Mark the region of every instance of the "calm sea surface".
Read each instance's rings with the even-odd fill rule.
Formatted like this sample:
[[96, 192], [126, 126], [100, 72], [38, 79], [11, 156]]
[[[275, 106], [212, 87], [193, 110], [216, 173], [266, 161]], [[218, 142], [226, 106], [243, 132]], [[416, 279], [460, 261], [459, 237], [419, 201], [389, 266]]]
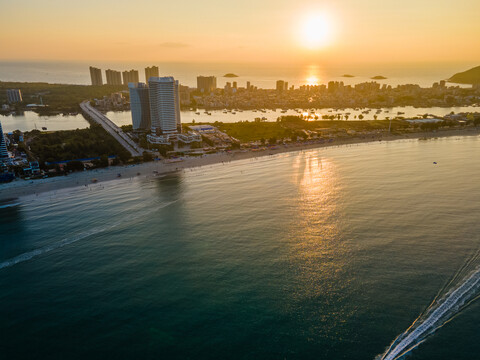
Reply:
[[[416, 108], [411, 106], [403, 107], [384, 108], [379, 112], [374, 108], [367, 114], [362, 113], [363, 109], [345, 109], [341, 110], [335, 109], [324, 109], [316, 110], [315, 114], [310, 114], [307, 110], [304, 114], [311, 116], [312, 120], [316, 115], [321, 120], [323, 115], [340, 115], [340, 119], [344, 121], [348, 115], [348, 121], [361, 120], [357, 117], [362, 114], [365, 120], [373, 120], [375, 115], [380, 120], [401, 116], [406, 118], [410, 118], [429, 114], [442, 117], [452, 112], [456, 113], [465, 112], [480, 112], [480, 106], [470, 106], [443, 108], [439, 107], [423, 108]], [[29, 131], [36, 128], [40, 130], [45, 126], [48, 131], [61, 130], [71, 130], [79, 128], [86, 128], [90, 125], [81, 114], [64, 116], [63, 115], [45, 116], [40, 116], [34, 112], [26, 110], [23, 114], [17, 115], [0, 116], [0, 120], [4, 131], [7, 132], [16, 130]], [[199, 109], [198, 111], [181, 111], [181, 118], [183, 123], [200, 122], [219, 122], [232, 123], [242, 121], [253, 121], [257, 118], [263, 118], [264, 121], [276, 121], [278, 117], [286, 115], [300, 115], [294, 110], [288, 110], [283, 114], [280, 109], [275, 110], [255, 111], [228, 112], [226, 113], [222, 110], [215, 110], [209, 111], [211, 115], [207, 115], [204, 111]], [[119, 126], [132, 124], [131, 111], [111, 111], [106, 114], [109, 119]]]
[[[208, 63], [116, 62], [60, 62], [38, 61], [0, 61], [0, 81], [41, 82], [75, 84], [91, 84], [88, 66], [95, 66], [100, 68], [104, 71], [108, 69], [120, 70], [135, 69], [139, 70], [140, 81], [145, 81], [144, 68], [153, 65], [159, 66], [160, 76], [173, 76], [184, 85], [196, 87], [196, 76], [201, 75], [213, 75], [217, 77], [217, 85], [222, 88], [226, 82], [237, 81], [238, 85], [244, 87], [247, 81], [260, 88], [275, 88], [276, 80], [282, 79], [297, 87], [306, 84], [325, 84], [329, 81], [342, 81], [346, 84], [354, 84], [367, 81], [372, 81], [371, 77], [381, 75], [389, 79], [377, 81], [394, 86], [401, 84], [417, 84], [430, 87], [435, 82], [449, 78], [455, 73], [467, 70], [479, 64], [474, 62], [429, 63], [366, 64], [356, 63], [352, 64], [322, 65], [321, 61], [315, 64], [304, 65], [284, 64]], [[239, 77], [231, 79], [222, 77], [227, 73], [235, 73]], [[343, 78], [344, 74], [354, 75], [354, 78]], [[105, 82], [105, 72], [103, 78]]]
[[[480, 247], [479, 137], [413, 141], [365, 144], [291, 153], [189, 170], [153, 180], [127, 179], [23, 199], [18, 206], [0, 209], [0, 349], [3, 358], [13, 359], [374, 359], [417, 317], [463, 265], [474, 268], [480, 264], [467, 262]], [[411, 353], [413, 359], [476, 359], [480, 351], [480, 301], [470, 305]]]

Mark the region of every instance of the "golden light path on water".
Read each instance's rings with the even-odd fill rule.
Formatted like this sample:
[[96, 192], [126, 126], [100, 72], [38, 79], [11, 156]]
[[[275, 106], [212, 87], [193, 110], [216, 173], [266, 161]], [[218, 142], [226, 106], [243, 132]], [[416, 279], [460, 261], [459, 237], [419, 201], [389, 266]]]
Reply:
[[[293, 222], [289, 233], [290, 239], [293, 268], [296, 278], [296, 287], [293, 291], [298, 307], [302, 308], [305, 303], [320, 301], [325, 308], [316, 310], [313, 314], [317, 322], [314, 329], [304, 329], [305, 335], [309, 337], [318, 332], [325, 334], [338, 321], [339, 317], [326, 316], [325, 307], [329, 308], [332, 304], [326, 299], [336, 298], [340, 300], [344, 296], [341, 291], [348, 282], [343, 283], [339, 286], [337, 281], [325, 281], [325, 279], [336, 279], [345, 275], [344, 261], [338, 261], [347, 257], [348, 248], [342, 243], [339, 226], [342, 220], [341, 211], [341, 187], [335, 163], [330, 158], [323, 158], [320, 152], [309, 151], [299, 153], [292, 165], [291, 182], [296, 185], [298, 193], [296, 208], [297, 219]], [[352, 314], [342, 314], [343, 319]], [[343, 312], [343, 308], [339, 310], [330, 310]]]

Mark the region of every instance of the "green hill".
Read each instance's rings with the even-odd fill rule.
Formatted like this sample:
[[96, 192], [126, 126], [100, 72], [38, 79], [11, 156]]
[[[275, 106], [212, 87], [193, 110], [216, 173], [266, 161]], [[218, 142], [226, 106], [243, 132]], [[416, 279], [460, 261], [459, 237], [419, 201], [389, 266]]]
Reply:
[[454, 83], [467, 84], [480, 84], [480, 65], [469, 70], [455, 74], [447, 81]]

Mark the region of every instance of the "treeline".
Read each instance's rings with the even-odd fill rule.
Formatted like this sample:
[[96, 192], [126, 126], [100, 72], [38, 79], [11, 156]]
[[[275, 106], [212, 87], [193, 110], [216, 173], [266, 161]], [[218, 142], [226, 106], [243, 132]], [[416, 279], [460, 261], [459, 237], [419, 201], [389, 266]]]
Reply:
[[43, 103], [49, 107], [43, 111], [79, 111], [79, 103], [87, 99], [99, 98], [120, 91], [128, 89], [125, 85], [120, 85], [116, 86], [112, 85], [95, 86], [83, 85], [55, 84], [42, 83], [10, 82], [0, 82], [0, 104], [7, 103], [6, 90], [12, 88], [21, 89], [24, 104], [35, 103], [39, 104], [42, 99]]
[[90, 128], [67, 131], [59, 131], [46, 133], [36, 130], [26, 133], [26, 140], [31, 152], [38, 160], [41, 166], [44, 166], [45, 162], [52, 162], [97, 157], [104, 157], [115, 155], [123, 162], [130, 160], [131, 154], [120, 145], [112, 136], [105, 132], [101, 125], [92, 124]]

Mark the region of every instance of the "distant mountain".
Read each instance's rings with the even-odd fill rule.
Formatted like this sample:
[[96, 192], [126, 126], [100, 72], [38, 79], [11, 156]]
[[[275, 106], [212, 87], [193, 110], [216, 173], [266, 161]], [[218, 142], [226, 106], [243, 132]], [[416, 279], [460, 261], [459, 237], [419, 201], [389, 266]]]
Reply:
[[231, 78], [238, 77], [238, 75], [232, 73], [228, 73], [224, 75], [224, 77]]
[[469, 70], [455, 74], [447, 81], [454, 83], [467, 84], [480, 84], [480, 65]]
[[356, 77], [354, 75], [348, 74], [344, 74], [343, 77], [347, 78], [351, 78]]
[[379, 80], [384, 80], [388, 78], [380, 75], [378, 75], [373, 77], [370, 79]]

